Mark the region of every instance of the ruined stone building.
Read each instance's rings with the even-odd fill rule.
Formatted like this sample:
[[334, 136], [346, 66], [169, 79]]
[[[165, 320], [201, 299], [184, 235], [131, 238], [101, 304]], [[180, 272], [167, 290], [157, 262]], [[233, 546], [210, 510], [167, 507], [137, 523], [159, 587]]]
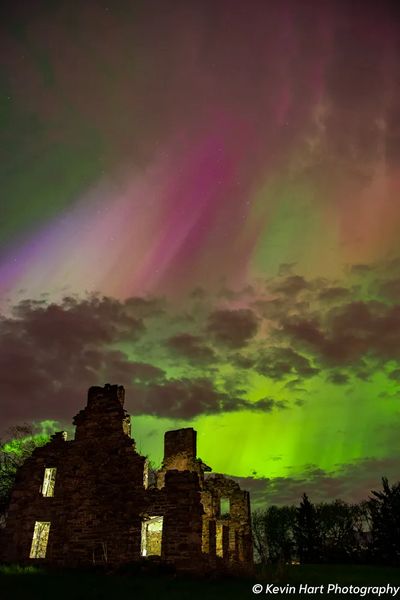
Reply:
[[89, 388], [87, 406], [74, 417], [75, 439], [68, 442], [64, 433], [55, 433], [48, 444], [35, 450], [18, 471], [4, 532], [3, 561], [24, 563], [35, 561], [60, 566], [77, 566], [97, 564], [122, 565], [141, 560], [160, 561], [185, 570], [203, 570], [252, 565], [252, 556], [249, 493], [241, 490], [237, 483], [220, 475], [204, 475], [210, 469], [196, 457], [196, 431], [189, 428], [166, 432], [163, 464], [150, 483], [147, 460], [136, 451], [134, 441], [130, 436], [130, 418], [124, 409], [124, 387], [115, 385]]

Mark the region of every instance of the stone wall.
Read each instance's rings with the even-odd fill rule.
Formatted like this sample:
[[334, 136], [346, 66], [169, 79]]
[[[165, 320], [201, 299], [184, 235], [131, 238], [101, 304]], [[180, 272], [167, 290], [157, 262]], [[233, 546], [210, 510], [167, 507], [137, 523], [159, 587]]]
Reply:
[[[204, 477], [204, 471], [208, 469], [196, 456], [196, 432], [190, 428], [166, 433], [164, 462], [157, 478], [157, 487], [146, 487], [146, 459], [136, 452], [134, 440], [130, 437], [130, 419], [124, 408], [124, 391], [122, 386], [90, 387], [87, 405], [75, 418], [76, 432], [75, 440], [67, 441], [62, 433], [54, 435], [48, 444], [36, 450], [18, 471], [3, 537], [2, 559], [9, 562], [27, 563], [42, 560], [29, 558], [35, 521], [51, 522], [45, 562], [49, 564], [68, 566], [100, 564], [121, 565], [141, 560], [142, 523], [150, 517], [163, 516], [163, 528], [148, 544], [148, 554], [157, 546], [155, 538], [161, 534], [161, 560], [180, 569], [199, 570], [237, 563], [252, 564], [249, 496], [232, 481], [221, 476]], [[54, 496], [44, 497], [42, 491], [45, 468], [56, 468]], [[231, 513], [224, 519], [219, 513], [220, 497], [230, 497]]]
[[[216, 534], [216, 555], [222, 557], [232, 564], [242, 563], [250, 566], [253, 561], [253, 548], [251, 526], [250, 497], [248, 492], [241, 490], [238, 484], [232, 480], [220, 474], [214, 474], [205, 478], [202, 494], [202, 502], [205, 512], [203, 519], [203, 531], [208, 532], [210, 522], [215, 522]], [[220, 510], [222, 498], [228, 499], [230, 506], [229, 514], [222, 516]]]
[[[139, 516], [144, 502], [143, 472], [145, 459], [135, 451], [133, 440], [125, 433], [127, 416], [116, 393], [115, 385], [109, 390], [105, 388], [105, 393], [94, 401], [93, 390], [89, 391], [88, 406], [74, 419], [77, 426], [75, 440], [68, 442], [60, 435], [55, 435], [49, 444], [35, 450], [19, 471], [13, 492], [6, 527], [7, 545], [6, 558], [13, 561], [26, 559], [29, 555], [35, 521], [51, 522], [46, 559], [50, 563], [64, 565], [77, 565], [92, 564], [101, 547], [108, 562], [121, 563], [140, 556], [141, 520]], [[53, 497], [43, 497], [41, 490], [45, 467], [55, 467], [57, 471]]]

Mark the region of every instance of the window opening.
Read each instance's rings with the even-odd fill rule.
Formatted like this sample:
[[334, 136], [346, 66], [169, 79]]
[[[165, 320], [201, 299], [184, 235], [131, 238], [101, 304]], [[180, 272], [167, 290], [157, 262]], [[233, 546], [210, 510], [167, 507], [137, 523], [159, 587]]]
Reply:
[[141, 543], [141, 554], [143, 557], [150, 556], [161, 556], [161, 548], [162, 536], [163, 520], [163, 516], [150, 516], [142, 522]]
[[45, 558], [46, 554], [47, 547], [49, 535], [50, 526], [50, 522], [40, 522], [36, 521], [35, 524], [30, 554], [30, 558], [40, 559], [41, 558]]
[[145, 489], [148, 489], [149, 485], [149, 462], [146, 458], [144, 465], [143, 474], [143, 485]]
[[53, 468], [45, 468], [43, 483], [42, 488], [42, 495], [45, 497], [53, 497], [54, 493], [56, 474], [56, 468], [52, 467]]
[[216, 526], [216, 555], [222, 558], [223, 556], [223, 525], [220, 521]]
[[225, 497], [221, 497], [220, 502], [220, 516], [223, 517], [229, 517], [230, 513], [230, 499]]

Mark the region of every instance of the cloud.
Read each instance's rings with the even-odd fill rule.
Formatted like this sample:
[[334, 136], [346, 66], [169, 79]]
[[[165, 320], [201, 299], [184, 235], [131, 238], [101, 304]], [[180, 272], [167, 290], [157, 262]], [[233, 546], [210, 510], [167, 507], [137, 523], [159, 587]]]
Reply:
[[135, 414], [152, 414], [156, 416], [188, 420], [204, 414], [213, 414], [240, 411], [263, 412], [270, 412], [275, 409], [280, 410], [287, 408], [286, 402], [267, 398], [255, 401], [234, 397], [217, 389], [211, 380], [204, 378], [197, 378], [191, 379], [184, 378], [180, 379], [171, 379], [158, 383], [127, 386], [133, 399], [132, 410]]
[[248, 356], [238, 353], [232, 353], [229, 357], [229, 362], [241, 368], [242, 369], [249, 369], [254, 367], [255, 361], [254, 357], [252, 356]]
[[388, 374], [389, 379], [391, 379], [399, 383], [400, 383], [400, 369], [393, 369], [395, 370], [391, 371], [389, 375]]
[[[200, 311], [197, 299], [189, 302], [182, 318], [164, 298], [129, 298], [124, 301], [94, 295], [82, 299], [68, 297], [58, 304], [41, 301], [26, 300], [16, 305], [11, 315], [0, 317], [0, 389], [7, 421], [5, 425], [28, 419], [70, 419], [81, 406], [88, 387], [108, 382], [123, 384], [127, 390], [127, 410], [135, 414], [148, 414], [189, 420], [203, 414], [221, 414], [234, 411], [267, 412], [286, 409], [304, 401], [304, 383], [308, 378], [321, 376], [321, 380], [342, 386], [355, 377], [367, 381], [375, 369], [400, 359], [400, 306], [376, 300], [349, 300], [344, 290], [354, 289], [324, 279], [310, 280], [292, 274], [271, 282], [266, 293], [264, 281], [248, 299], [252, 308], [247, 308], [243, 296], [240, 301], [242, 308], [209, 309], [213, 302], [220, 302], [218, 295], [208, 298]], [[284, 401], [268, 397], [252, 402], [248, 398], [254, 377], [272, 379], [287, 395]], [[375, 289], [382, 284], [383, 270], [368, 270], [368, 282], [376, 282]], [[400, 380], [394, 364], [384, 370], [393, 382]], [[277, 296], [270, 295], [273, 286]]]
[[104, 370], [104, 378], [111, 381], [121, 382], [148, 382], [161, 380], [165, 376], [165, 372], [161, 369], [151, 364], [142, 362], [130, 361], [123, 352], [111, 350], [107, 352], [107, 362], [106, 367]]
[[270, 412], [274, 409], [282, 410], [286, 410], [288, 407], [288, 402], [280, 400], [276, 400], [269, 398], [259, 399], [257, 402], [252, 403], [253, 407], [253, 410], [261, 410], [266, 412]]
[[384, 282], [380, 286], [379, 291], [379, 295], [390, 300], [390, 301], [397, 302], [400, 297], [400, 278], [396, 278], [394, 279], [390, 279]]
[[287, 295], [293, 297], [306, 290], [310, 289], [310, 283], [306, 281], [304, 277], [297, 275], [290, 275], [272, 287], [273, 291]]
[[339, 302], [348, 299], [351, 295], [350, 290], [344, 287], [340, 286], [328, 286], [321, 290], [318, 295], [318, 299], [322, 302]]
[[318, 374], [319, 370], [311, 365], [311, 363], [305, 356], [301, 355], [290, 348], [284, 347], [273, 347], [263, 351], [260, 358], [255, 362], [255, 370], [261, 374], [272, 379], [279, 380], [289, 376], [294, 375], [305, 378]]
[[83, 342], [89, 341], [94, 344], [103, 344], [129, 337], [132, 340], [136, 340], [144, 331], [143, 321], [132, 315], [128, 305], [113, 298], [92, 296], [86, 299], [79, 300], [72, 297], [67, 297], [59, 304], [48, 304], [44, 301], [34, 301], [28, 300], [22, 301], [15, 306], [12, 319], [3, 318], [0, 324], [2, 334], [11, 332], [18, 337], [24, 336], [30, 343], [35, 344], [43, 350], [51, 348], [59, 349], [63, 348], [64, 352], [77, 352]]
[[160, 316], [164, 314], [166, 309], [166, 299], [158, 297], [150, 298], [135, 297], [131, 297], [126, 299], [124, 303], [125, 309], [131, 309], [136, 318], [146, 318]]
[[327, 377], [327, 381], [331, 382], [331, 383], [340, 385], [345, 384], [349, 382], [349, 376], [345, 373], [338, 371], [334, 371], [329, 373]]
[[126, 381], [138, 379], [147, 380], [161, 376], [163, 372], [153, 366], [129, 361], [124, 353], [117, 350], [112, 346], [126, 339], [135, 344], [145, 332], [144, 322], [132, 314], [132, 307], [123, 302], [108, 298], [91, 297], [81, 300], [66, 298], [59, 304], [48, 304], [43, 301], [22, 301], [15, 307], [12, 315], [0, 317], [0, 394], [2, 401], [4, 427], [20, 420], [52, 419], [71, 419], [73, 412], [81, 407], [87, 388], [94, 384], [103, 384], [113, 378]]
[[[245, 398], [246, 389], [218, 389], [213, 381], [202, 376], [168, 378], [166, 371], [149, 360], [139, 360], [130, 357], [130, 351], [136, 347], [134, 355], [151, 355], [156, 345], [152, 337], [146, 338], [148, 322], [155, 317], [163, 319], [164, 315], [157, 300], [147, 301], [136, 297], [124, 301], [95, 296], [79, 300], [68, 296], [59, 304], [49, 304], [45, 301], [23, 301], [16, 305], [11, 316], [0, 317], [0, 392], [7, 426], [19, 421], [49, 418], [70, 421], [74, 413], [81, 408], [87, 389], [92, 385], [102, 385], [107, 382], [124, 384], [127, 392], [127, 409], [134, 414], [150, 414], [156, 416], [189, 420], [202, 414], [213, 414], [237, 411], [269, 412], [286, 408], [286, 402], [265, 398], [253, 403]], [[252, 311], [220, 311], [213, 314], [211, 321], [216, 337], [220, 336], [230, 345], [243, 344], [255, 330], [256, 322]], [[182, 332], [166, 339], [165, 346], [175, 356], [182, 357], [183, 365], [203, 365], [217, 360], [213, 349], [205, 344], [202, 337]], [[239, 326], [239, 331], [230, 328], [235, 324]]]
[[227, 310], [216, 310], [210, 314], [208, 319], [207, 330], [217, 342], [225, 346], [233, 348], [239, 348], [246, 345], [251, 338], [256, 334], [258, 327], [258, 320], [254, 312], [249, 309]]
[[326, 365], [347, 365], [356, 366], [363, 357], [372, 357], [380, 362], [400, 359], [400, 305], [389, 306], [383, 303], [375, 301], [354, 301], [331, 309], [325, 314], [310, 318], [306, 316], [286, 316], [281, 317], [278, 328], [278, 332], [295, 346], [312, 353], [322, 363]]
[[185, 358], [191, 362], [196, 363], [208, 363], [216, 359], [214, 350], [205, 344], [204, 343], [201, 337], [192, 335], [187, 333], [181, 333], [173, 336], [167, 339], [165, 343], [166, 347], [178, 356]]
[[233, 477], [243, 488], [250, 491], [253, 509], [266, 507], [272, 504], [281, 505], [298, 505], [304, 492], [307, 494], [313, 503], [330, 502], [335, 499], [340, 499], [350, 502], [359, 502], [368, 498], [372, 490], [380, 489], [382, 476], [387, 476], [391, 484], [398, 481], [398, 468], [400, 456], [395, 456], [379, 459], [369, 458], [345, 465], [338, 466], [336, 472], [327, 472], [315, 466], [306, 468], [296, 476], [270, 478], [253, 476], [247, 477]]

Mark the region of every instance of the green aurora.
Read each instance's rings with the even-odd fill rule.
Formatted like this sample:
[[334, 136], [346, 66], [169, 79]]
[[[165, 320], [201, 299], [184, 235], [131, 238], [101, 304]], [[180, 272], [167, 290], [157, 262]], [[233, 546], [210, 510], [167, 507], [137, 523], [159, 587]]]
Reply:
[[[91, 0], [78, 7], [39, 0], [33, 10], [16, 1], [1, 21], [3, 50], [0, 66], [0, 362], [1, 433], [14, 425], [37, 422], [39, 437], [62, 427], [72, 435], [72, 418], [84, 405], [87, 388], [109, 382], [124, 385], [137, 448], [158, 464], [162, 458], [164, 430], [192, 426], [198, 431], [198, 455], [215, 470], [238, 478], [257, 504], [296, 502], [305, 490], [315, 500], [365, 498], [383, 475], [397, 480], [399, 471], [400, 303], [400, 224], [399, 49], [395, 10], [391, 2], [349, 6], [339, 2], [231, 3], [175, 2], [167, 9], [158, 0], [120, 1], [117, 8], [99, 0]], [[19, 452], [24, 441], [8, 441], [6, 452]]]

